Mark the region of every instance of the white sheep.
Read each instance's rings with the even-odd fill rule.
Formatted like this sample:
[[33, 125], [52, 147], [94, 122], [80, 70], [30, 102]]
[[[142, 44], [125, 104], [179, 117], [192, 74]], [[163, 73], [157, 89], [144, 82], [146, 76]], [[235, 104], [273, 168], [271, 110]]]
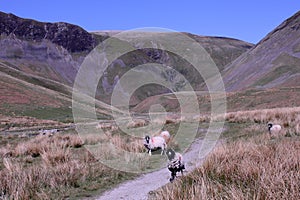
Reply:
[[162, 131], [160, 134], [160, 136], [164, 138], [167, 144], [169, 142], [170, 138], [170, 133], [167, 131]]
[[163, 137], [159, 136], [155, 136], [150, 138], [151, 137], [147, 135], [146, 137], [145, 135], [144, 145], [148, 150], [149, 155], [152, 155], [152, 153], [150, 152], [155, 151], [160, 149], [162, 150], [161, 155], [163, 154], [165, 149], [166, 149], [167, 145], [165, 139]]
[[270, 136], [275, 135], [279, 135], [280, 132], [282, 128], [281, 127], [281, 126], [276, 124], [276, 125], [271, 124], [273, 123], [268, 123], [268, 128]]

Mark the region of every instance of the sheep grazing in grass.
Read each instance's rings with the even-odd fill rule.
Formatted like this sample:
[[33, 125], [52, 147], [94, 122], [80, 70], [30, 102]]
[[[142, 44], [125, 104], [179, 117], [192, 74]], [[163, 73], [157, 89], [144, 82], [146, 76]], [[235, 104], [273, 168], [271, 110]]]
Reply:
[[268, 128], [270, 136], [278, 136], [281, 130], [282, 129], [280, 125], [273, 125], [272, 123], [268, 123]]
[[144, 145], [148, 150], [149, 155], [152, 155], [151, 151], [156, 151], [160, 149], [162, 150], [161, 155], [163, 154], [165, 149], [166, 149], [167, 145], [165, 139], [163, 137], [159, 136], [155, 136], [150, 138], [151, 137], [147, 135], [146, 137], [145, 135]]
[[170, 133], [167, 131], [162, 131], [160, 134], [160, 136], [164, 138], [167, 144], [170, 140]]
[[182, 176], [183, 175], [183, 171], [185, 168], [185, 167], [182, 155], [180, 153], [173, 151], [175, 150], [169, 149], [166, 152], [166, 154], [169, 160], [168, 167], [168, 168], [171, 173], [170, 183], [171, 182], [172, 182], [176, 177], [177, 172], [181, 172]]

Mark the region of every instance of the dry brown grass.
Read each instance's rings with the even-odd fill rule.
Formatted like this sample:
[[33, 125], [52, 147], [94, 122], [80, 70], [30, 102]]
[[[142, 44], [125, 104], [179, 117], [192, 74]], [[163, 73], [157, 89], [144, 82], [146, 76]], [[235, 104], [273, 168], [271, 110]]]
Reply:
[[42, 152], [46, 152], [51, 149], [56, 148], [61, 148], [72, 147], [77, 148], [82, 146], [84, 142], [80, 139], [78, 135], [71, 134], [67, 134], [65, 135], [54, 135], [53, 137], [49, 137], [45, 135], [39, 135], [25, 142], [18, 143], [16, 147], [12, 150], [12, 154], [16, 156], [31, 155], [32, 157], [36, 157], [40, 155]]
[[148, 122], [144, 119], [135, 119], [131, 121], [127, 124], [127, 128], [133, 128], [142, 127], [146, 125], [147, 123]]
[[113, 132], [118, 130], [119, 129], [117, 125], [115, 123], [111, 122], [103, 122], [105, 123], [100, 123], [95, 127], [98, 129], [102, 129], [106, 131], [109, 130], [107, 131], [111, 131]]
[[300, 176], [300, 141], [298, 140], [287, 138], [275, 142], [271, 141], [265, 144], [255, 142], [257, 141], [264, 141], [264, 138], [256, 138], [255, 140], [241, 141], [234, 142], [218, 148], [209, 156], [201, 167], [181, 179], [158, 190], [153, 196], [154, 199], [189, 199], [193, 200], [204, 199], [300, 199], [300, 192], [299, 188]]
[[123, 149], [123, 150], [135, 153], [140, 153], [145, 151], [145, 148], [143, 144], [143, 139], [138, 138], [134, 137], [131, 137], [121, 132], [117, 132], [118, 129], [112, 127], [116, 126], [117, 125], [105, 123], [107, 124], [102, 124], [97, 126], [97, 128], [102, 128], [103, 132], [96, 134], [92, 134], [82, 135], [80, 139], [84, 140], [84, 144], [88, 144], [91, 145], [99, 143], [111, 143], [118, 148]]
[[258, 123], [266, 123], [271, 121], [276, 122], [281, 122], [287, 126], [292, 123], [295, 122], [299, 122], [300, 120], [300, 107], [292, 107], [290, 108], [284, 108], [264, 109], [259, 110], [245, 111], [231, 112], [226, 114], [226, 120], [230, 122], [243, 122], [251, 120], [252, 121]]
[[165, 120], [165, 124], [169, 124], [178, 123], [180, 122], [180, 118], [174, 118], [170, 116], [167, 116]]
[[[128, 177], [132, 176], [109, 168], [97, 162], [93, 155], [84, 148], [82, 148], [84, 144], [77, 134], [58, 134], [51, 137], [39, 135], [26, 141], [21, 141], [14, 145], [7, 145], [1, 148], [0, 162], [0, 199], [63, 199], [69, 196], [80, 196], [80, 191], [85, 189], [89, 190], [103, 190], [113, 184], [120, 182], [124, 175]], [[73, 193], [77, 188], [81, 188], [77, 192]], [[94, 140], [89, 142], [96, 142]]]
[[[226, 122], [233, 123], [243, 123], [264, 124], [266, 127], [268, 122], [270, 122], [274, 124], [278, 124], [282, 126], [283, 128], [282, 134], [292, 136], [296, 135], [300, 135], [300, 107], [293, 107], [291, 108], [283, 108], [265, 109], [249, 111], [244, 111], [232, 112], [226, 113], [225, 118]], [[213, 120], [220, 120], [224, 118], [216, 116]]]
[[[1, 179], [0, 183], [0, 187], [3, 197], [10, 199], [42, 199], [52, 199], [56, 196], [57, 197], [62, 197], [62, 191], [68, 187], [79, 187], [80, 182], [84, 182], [85, 179], [92, 175], [91, 172], [91, 167], [88, 163], [77, 160], [60, 160], [58, 163], [56, 159], [56, 164], [45, 162], [28, 167], [23, 166], [13, 158], [5, 158], [3, 161], [6, 168], [0, 171]], [[58, 158], [59, 154], [55, 156]], [[53, 194], [54, 191], [57, 194]]]
[[269, 122], [278, 123], [282, 124], [283, 127], [286, 127], [295, 126], [300, 123], [300, 107], [287, 107], [285, 108], [279, 108], [265, 109], [255, 110], [245, 111], [229, 112], [224, 115], [210, 117], [212, 116], [203, 114], [205, 115], [194, 116], [194, 120], [196, 120], [200, 122], [208, 122], [211, 120], [215, 121], [226, 120], [227, 122], [238, 123], [252, 122], [255, 123], [263, 123], [265, 124]]
[[15, 117], [9, 116], [5, 116], [0, 114], [0, 131], [5, 130], [16, 130], [25, 129], [29, 127], [31, 128], [33, 127], [37, 128], [44, 127], [51, 127], [56, 126], [56, 127], [64, 125], [62, 123], [51, 120], [36, 119], [36, 118], [25, 116], [13, 116]]
[[135, 153], [140, 153], [145, 151], [145, 148], [143, 144], [143, 141], [140, 139], [133, 138], [121, 136], [120, 134], [116, 134], [116, 135], [111, 136], [111, 142], [116, 146], [119, 148], [123, 149], [123, 150]]

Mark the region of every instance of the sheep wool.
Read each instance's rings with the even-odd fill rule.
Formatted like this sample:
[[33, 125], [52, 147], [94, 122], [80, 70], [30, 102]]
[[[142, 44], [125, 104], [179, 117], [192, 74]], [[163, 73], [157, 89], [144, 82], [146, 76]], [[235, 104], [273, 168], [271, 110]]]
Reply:
[[165, 139], [166, 143], [168, 143], [170, 139], [170, 133], [167, 131], [163, 131], [160, 133], [160, 137], [161, 136]]
[[160, 149], [162, 150], [161, 154], [163, 154], [165, 149], [166, 149], [167, 145], [164, 138], [160, 136], [157, 136], [150, 138], [150, 136], [146, 136], [144, 141], [144, 145], [148, 150], [149, 155], [153, 154], [150, 152]]
[[279, 134], [279, 133], [281, 130], [282, 129], [280, 125], [273, 125], [272, 123], [268, 123], [268, 128], [270, 136], [271, 135], [275, 135]]

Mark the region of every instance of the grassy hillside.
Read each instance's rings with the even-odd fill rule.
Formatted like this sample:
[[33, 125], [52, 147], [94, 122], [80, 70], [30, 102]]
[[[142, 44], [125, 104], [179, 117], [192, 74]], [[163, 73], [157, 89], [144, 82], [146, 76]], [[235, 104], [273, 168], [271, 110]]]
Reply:
[[[173, 41], [176, 44], [194, 43], [202, 46], [210, 56], [220, 71], [223, 70], [224, 66], [232, 61], [253, 46], [252, 44], [242, 41], [230, 38], [211, 37], [199, 36], [187, 33], [149, 32], [132, 32], [126, 36], [126, 37], [135, 50], [126, 54], [121, 56], [111, 64], [107, 68], [105, 77], [107, 77], [107, 82], [103, 76], [98, 84], [98, 97], [105, 101], [107, 103], [109, 103], [111, 92], [113, 88], [114, 81], [116, 78], [121, 79], [124, 74], [135, 67], [147, 63], [154, 63], [161, 64], [165, 68], [161, 71], [153, 70], [153, 73], [157, 76], [167, 81], [174, 90], [180, 90], [184, 85], [179, 77], [179, 74], [185, 77], [195, 90], [199, 89], [199, 86], [203, 83], [203, 79], [194, 67], [179, 55], [171, 51], [163, 50], [166, 46], [166, 41], [170, 41], [169, 47]], [[170, 92], [170, 89], [153, 84], [150, 84], [137, 89], [132, 96], [130, 106], [133, 106], [150, 96]], [[98, 32], [94, 33], [104, 36], [110, 33], [102, 32]], [[167, 66], [177, 71], [172, 71], [166, 68]], [[184, 55], [184, 51], [177, 49]], [[145, 47], [146, 44], [150, 44], [150, 46]]]
[[[227, 111], [251, 110], [282, 107], [293, 107], [300, 106], [300, 87], [284, 87], [280, 88], [263, 90], [265, 89], [252, 89], [236, 92], [228, 92], [226, 101], [227, 105]], [[150, 97], [140, 103], [131, 110], [134, 112], [148, 112], [150, 107], [156, 104], [160, 104], [165, 107], [166, 110], [170, 112], [176, 112], [180, 111], [180, 105], [175, 95], [175, 94], [164, 94]], [[210, 96], [207, 92], [196, 92], [201, 113], [209, 113], [211, 108], [211, 100], [218, 97], [217, 93]]]
[[222, 73], [226, 88], [229, 91], [235, 91], [250, 88], [277, 88], [287, 86], [299, 87], [300, 80], [300, 58], [299, 54], [300, 38], [300, 12], [298, 12], [278, 26], [257, 44], [246, 53], [242, 55], [233, 62], [225, 67], [225, 69]]
[[[36, 121], [35, 126], [41, 125], [45, 125], [48, 123], [54, 125], [55, 120], [57, 125], [61, 122], [73, 122], [72, 103], [72, 88], [64, 84], [38, 76], [34, 76], [15, 69], [8, 63], [1, 61], [0, 64], [0, 100], [0, 114], [2, 117], [0, 128], [4, 130], [14, 127], [30, 127], [30, 121]], [[99, 119], [109, 119], [112, 107], [100, 101], [95, 101], [96, 111]], [[42, 121], [44, 120], [53, 120], [51, 121]], [[24, 120], [29, 122], [23, 123]]]
[[[32, 82], [39, 82], [40, 80], [30, 77], [20, 74], [21, 80], [13, 76], [11, 76], [14, 72], [14, 70], [9, 71], [7, 75], [3, 69], [0, 73], [1, 79], [0, 78], [1, 86], [1, 103], [0, 107], [1, 113], [10, 116], [18, 116], [22, 115], [36, 117], [34, 111], [43, 110], [44, 115], [50, 115], [48, 119], [56, 119], [55, 115], [51, 116], [51, 112], [55, 113], [55, 110], [59, 111], [60, 109], [65, 108], [67, 109], [71, 104], [70, 99], [61, 93], [54, 90], [52, 90], [42, 87], [37, 84], [29, 83]], [[31, 80], [27, 82], [21, 79], [31, 79]], [[38, 118], [44, 118], [42, 115]], [[46, 85], [47, 81], [42, 84]], [[66, 115], [69, 113], [70, 116], [70, 110]], [[20, 75], [15, 73], [14, 75]], [[1, 65], [3, 68], [3, 64], [0, 64]], [[67, 116], [64, 117], [68, 118]]]

